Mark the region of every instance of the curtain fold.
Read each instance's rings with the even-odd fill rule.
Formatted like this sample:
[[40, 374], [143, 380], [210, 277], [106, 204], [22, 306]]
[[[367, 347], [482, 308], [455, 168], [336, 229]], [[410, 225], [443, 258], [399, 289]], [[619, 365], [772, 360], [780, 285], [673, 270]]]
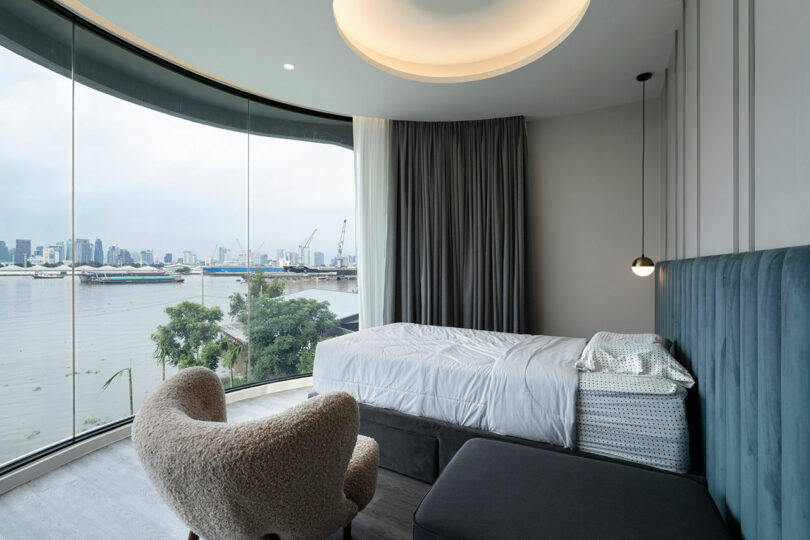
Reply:
[[526, 151], [525, 122], [522, 116], [489, 120], [458, 122], [426, 122], [392, 121], [391, 126], [389, 207], [385, 300], [385, 322], [405, 322], [513, 332], [525, 332], [525, 226], [524, 191], [526, 171]]
[[391, 126], [389, 120], [373, 118], [353, 117], [353, 130], [355, 165], [358, 287], [360, 309], [360, 329], [381, 325], [384, 321], [384, 290], [386, 266], [388, 218], [390, 143]]

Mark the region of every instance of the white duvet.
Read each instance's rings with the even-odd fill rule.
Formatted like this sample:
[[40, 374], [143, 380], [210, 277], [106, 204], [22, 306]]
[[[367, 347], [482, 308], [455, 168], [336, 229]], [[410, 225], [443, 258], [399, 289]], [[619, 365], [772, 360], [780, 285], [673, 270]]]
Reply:
[[313, 376], [315, 392], [346, 391], [362, 403], [503, 434], [560, 445], [569, 448], [574, 448], [576, 408], [575, 403], [578, 379], [575, 365], [586, 343], [585, 339], [524, 335], [399, 323], [364, 330], [322, 342], [317, 347]]

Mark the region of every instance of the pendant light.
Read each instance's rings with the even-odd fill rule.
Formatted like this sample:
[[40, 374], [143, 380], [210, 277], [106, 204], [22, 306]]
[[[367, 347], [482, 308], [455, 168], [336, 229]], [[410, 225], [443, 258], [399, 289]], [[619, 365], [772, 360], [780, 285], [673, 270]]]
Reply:
[[653, 76], [649, 71], [638, 75], [635, 79], [642, 83], [642, 161], [641, 159], [642, 171], [641, 177], [642, 183], [641, 189], [642, 213], [642, 233], [641, 256], [634, 260], [631, 267], [634, 274], [638, 276], [645, 277], [651, 275], [655, 268], [655, 263], [649, 258], [644, 255], [645, 219], [645, 172], [646, 128], [646, 112], [645, 108], [646, 104], [646, 82]]

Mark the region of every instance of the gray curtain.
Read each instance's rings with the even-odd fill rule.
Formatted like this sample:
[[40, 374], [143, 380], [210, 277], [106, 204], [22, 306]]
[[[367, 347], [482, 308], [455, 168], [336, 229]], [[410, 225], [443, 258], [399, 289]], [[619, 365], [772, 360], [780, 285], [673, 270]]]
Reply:
[[513, 332], [525, 332], [525, 229], [524, 190], [526, 171], [526, 142], [524, 117], [458, 122], [392, 122], [392, 140], [390, 174], [388, 247], [386, 271], [385, 322], [405, 322]]

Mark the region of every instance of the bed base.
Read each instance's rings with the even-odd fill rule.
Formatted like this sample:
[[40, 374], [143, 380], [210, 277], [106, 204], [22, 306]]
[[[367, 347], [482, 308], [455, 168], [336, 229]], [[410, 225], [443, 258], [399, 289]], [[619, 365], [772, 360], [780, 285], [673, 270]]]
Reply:
[[[623, 464], [638, 468], [678, 475], [678, 474], [640, 464], [566, 448], [546, 443], [508, 436], [431, 419], [411, 415], [400, 412], [359, 403], [360, 423], [359, 432], [376, 440], [380, 447], [380, 467], [432, 484], [465, 442], [470, 439], [481, 438], [503, 441], [605, 461]], [[704, 478], [691, 475], [683, 475], [704, 482]]]
[[378, 442], [380, 449], [380, 466], [398, 473], [432, 484], [456, 453], [467, 440], [475, 438], [483, 438], [500, 440], [557, 451], [571, 453], [570, 450], [545, 443], [510, 437], [390, 410], [359, 403], [360, 421], [360, 434], [373, 438]]

